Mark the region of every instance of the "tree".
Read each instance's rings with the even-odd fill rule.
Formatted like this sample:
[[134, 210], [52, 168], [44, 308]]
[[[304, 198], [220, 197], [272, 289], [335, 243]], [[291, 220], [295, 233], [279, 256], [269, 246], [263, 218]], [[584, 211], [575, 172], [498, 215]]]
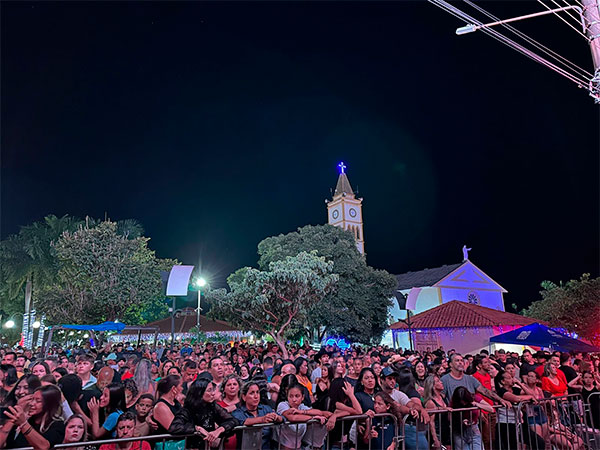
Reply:
[[75, 232], [65, 232], [53, 245], [59, 266], [55, 283], [45, 287], [38, 301], [38, 306], [46, 315], [49, 323], [94, 323], [99, 321], [119, 319], [127, 323], [144, 323], [143, 312], [148, 306], [157, 307], [162, 299], [162, 287], [160, 271], [170, 267], [176, 262], [167, 260], [158, 260], [147, 245], [149, 238], [141, 237], [130, 239], [126, 236], [119, 235], [117, 222], [104, 221], [93, 227], [82, 226]]
[[309, 311], [323, 303], [323, 299], [334, 289], [338, 279], [338, 275], [332, 274], [333, 262], [327, 262], [324, 257], [319, 257], [312, 253], [302, 252], [296, 255], [270, 263], [267, 270], [260, 270], [248, 267], [240, 269], [228, 277], [229, 293], [224, 289], [209, 292], [212, 305], [211, 315], [227, 320], [244, 330], [271, 336], [283, 351], [285, 359], [289, 356], [285, 345], [286, 339], [293, 331], [304, 325]]
[[542, 299], [535, 301], [523, 311], [523, 315], [546, 321], [552, 326], [564, 328], [572, 332], [576, 332], [582, 337], [596, 344], [600, 344], [600, 334], [598, 327], [600, 320], [600, 278], [591, 279], [589, 274], [583, 274], [579, 280], [571, 280], [563, 284], [562, 282], [558, 285], [547, 280], [540, 284], [544, 290], [540, 291]]
[[[103, 222], [87, 217], [83, 220], [69, 215], [60, 217], [49, 215], [42, 221], [21, 227], [19, 233], [8, 237], [0, 243], [0, 308], [20, 322], [18, 316], [38, 302], [42, 292], [51, 291], [58, 281], [58, 274], [60, 266], [53, 243], [57, 242], [65, 231], [73, 232], [84, 226], [89, 229], [97, 226]], [[116, 222], [117, 234], [128, 239], [135, 239], [142, 236], [144, 232], [143, 227], [136, 220], [126, 219]], [[151, 299], [140, 314], [144, 320], [155, 320], [166, 315], [168, 308], [161, 299]], [[169, 270], [171, 261], [164, 260], [165, 270]]]
[[388, 326], [388, 310], [397, 285], [396, 279], [384, 270], [378, 270], [368, 266], [364, 258], [357, 249], [352, 233], [330, 225], [310, 225], [300, 228], [295, 232], [267, 238], [258, 244], [259, 267], [263, 267], [271, 262], [306, 251], [315, 250], [328, 261], [333, 262], [333, 273], [340, 275], [337, 291], [330, 293], [325, 302], [317, 308], [313, 308], [306, 323], [306, 332], [312, 340], [322, 340], [325, 334], [340, 335], [351, 341], [366, 343], [378, 342]]
[[340, 275], [337, 290], [329, 294], [324, 302], [311, 310], [305, 324], [306, 332], [311, 339], [320, 341], [326, 333], [340, 335], [354, 342], [369, 343], [378, 342], [388, 326], [388, 310], [397, 285], [396, 278], [383, 270], [377, 270], [367, 265], [365, 259], [358, 251], [352, 233], [330, 225], [309, 226], [300, 228], [295, 232], [267, 238], [258, 244], [259, 267], [263, 268], [275, 261], [307, 251], [316, 250], [318, 255], [333, 263], [333, 273]]
[[[75, 230], [81, 220], [67, 215], [59, 218], [53, 215], [49, 215], [41, 222], [35, 222], [30, 225], [22, 227], [17, 235], [12, 235], [0, 243], [0, 265], [2, 282], [0, 290], [0, 307], [13, 316], [15, 321], [21, 326], [20, 314], [30, 312], [43, 287], [55, 282], [58, 266], [51, 243], [59, 238], [62, 233], [67, 230]], [[24, 298], [24, 303], [20, 302], [19, 298]], [[15, 327], [15, 331], [21, 328]]]

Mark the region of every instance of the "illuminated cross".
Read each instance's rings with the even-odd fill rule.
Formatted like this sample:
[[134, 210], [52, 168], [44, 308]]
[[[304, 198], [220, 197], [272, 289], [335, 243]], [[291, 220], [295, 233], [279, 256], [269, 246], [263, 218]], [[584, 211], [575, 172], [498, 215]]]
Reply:
[[340, 167], [340, 170], [342, 174], [345, 173], [345, 170], [347, 166], [342, 162], [339, 165], [338, 163], [338, 167]]

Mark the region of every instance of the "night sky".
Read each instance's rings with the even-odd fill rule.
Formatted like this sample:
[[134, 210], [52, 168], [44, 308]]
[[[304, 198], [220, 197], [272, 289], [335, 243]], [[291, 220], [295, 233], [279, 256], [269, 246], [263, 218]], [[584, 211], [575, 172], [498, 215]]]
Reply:
[[[480, 33], [457, 37], [453, 31], [464, 23], [427, 2], [278, 2], [248, 3], [2, 2], [1, 90], [1, 238], [48, 214], [138, 219], [158, 256], [202, 266], [215, 286], [222, 286], [229, 273], [244, 265], [256, 265], [256, 244], [266, 237], [327, 221], [325, 202], [337, 180], [337, 164], [344, 160], [351, 184], [363, 199], [365, 243], [368, 264], [396, 273], [460, 262], [463, 243], [472, 248], [470, 259], [509, 291], [505, 304], [524, 306], [538, 297], [539, 283], [547, 278], [556, 282], [599, 272], [599, 110], [587, 93], [567, 80]], [[585, 41], [554, 16], [523, 23], [519, 28], [591, 71], [591, 58]], [[503, 18], [543, 10], [537, 2], [481, 2], [487, 10]]]

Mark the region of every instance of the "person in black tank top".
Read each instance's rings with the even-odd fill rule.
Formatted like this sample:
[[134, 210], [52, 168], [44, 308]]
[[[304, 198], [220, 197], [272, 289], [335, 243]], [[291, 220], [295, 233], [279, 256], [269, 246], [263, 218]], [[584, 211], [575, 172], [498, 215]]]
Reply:
[[177, 400], [177, 396], [181, 393], [182, 385], [181, 377], [177, 375], [170, 375], [160, 380], [157, 386], [157, 394], [159, 398], [154, 407], [152, 415], [154, 421], [159, 426], [155, 434], [168, 434], [168, 430], [174, 417], [183, 406]]

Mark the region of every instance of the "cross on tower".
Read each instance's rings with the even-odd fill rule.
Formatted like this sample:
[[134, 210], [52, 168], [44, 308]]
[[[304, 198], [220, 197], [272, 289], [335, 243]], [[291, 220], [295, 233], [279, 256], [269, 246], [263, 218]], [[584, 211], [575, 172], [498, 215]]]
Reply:
[[337, 166], [340, 168], [340, 172], [343, 173], [345, 173], [345, 170], [347, 166], [342, 162]]

